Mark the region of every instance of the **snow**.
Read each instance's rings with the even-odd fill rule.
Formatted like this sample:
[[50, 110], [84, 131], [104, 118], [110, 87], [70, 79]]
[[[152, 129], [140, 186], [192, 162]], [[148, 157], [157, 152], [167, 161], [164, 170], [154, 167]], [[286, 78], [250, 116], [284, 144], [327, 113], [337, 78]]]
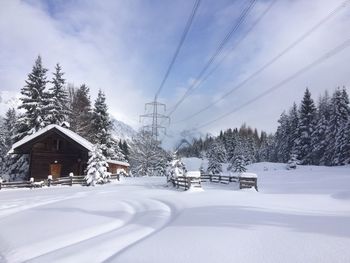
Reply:
[[338, 167], [298, 166], [297, 170], [286, 170], [286, 164], [260, 163], [247, 166], [248, 172], [259, 174], [259, 192], [252, 190], [235, 190], [231, 184], [227, 185], [209, 183], [203, 183], [203, 191], [178, 191], [166, 186], [166, 179], [162, 177], [145, 177], [123, 178], [119, 182], [93, 187], [67, 186], [31, 189], [0, 189], [0, 262], [153, 262], [257, 262], [261, 263], [286, 262], [350, 262], [350, 178], [350, 166]]
[[127, 167], [131, 166], [130, 165], [130, 164], [126, 162], [119, 161], [108, 159], [107, 162], [108, 163], [119, 165]]
[[239, 177], [250, 178], [256, 178], [258, 177], [256, 173], [253, 173], [243, 172], [238, 174]]
[[199, 178], [201, 176], [200, 171], [188, 171], [186, 175], [188, 177], [192, 177]]
[[55, 129], [57, 129], [85, 148], [89, 151], [91, 151], [93, 147], [93, 144], [79, 135], [72, 131], [63, 127], [59, 126], [60, 125], [51, 124], [42, 129], [41, 129], [35, 133], [25, 137], [21, 140], [13, 144], [13, 145], [9, 153], [13, 153], [16, 148], [34, 139], [50, 130]]

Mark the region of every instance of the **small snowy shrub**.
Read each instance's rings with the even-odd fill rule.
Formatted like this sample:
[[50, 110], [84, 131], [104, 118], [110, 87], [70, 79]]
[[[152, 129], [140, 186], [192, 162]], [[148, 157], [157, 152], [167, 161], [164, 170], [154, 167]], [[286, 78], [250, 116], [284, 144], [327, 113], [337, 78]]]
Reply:
[[235, 157], [233, 163], [230, 164], [229, 169], [230, 170], [232, 170], [234, 172], [239, 172], [237, 173], [246, 172], [246, 170], [247, 170], [245, 166], [245, 160], [244, 156], [240, 155], [236, 156], [238, 157]]
[[184, 163], [179, 159], [175, 159], [170, 163], [170, 167], [168, 173], [168, 180], [172, 178], [174, 178], [182, 176], [186, 176], [187, 170]]
[[292, 169], [296, 169], [297, 167], [298, 162], [296, 154], [291, 154], [291, 157], [289, 161], [288, 160], [287, 168], [288, 170]]
[[107, 172], [108, 164], [106, 161], [106, 157], [102, 154], [102, 151], [100, 145], [95, 145], [93, 149], [89, 154], [90, 158], [88, 162], [87, 173], [86, 177], [85, 178], [87, 182], [88, 185], [92, 185], [93, 186], [97, 183], [103, 183], [107, 181], [110, 176], [110, 172]]

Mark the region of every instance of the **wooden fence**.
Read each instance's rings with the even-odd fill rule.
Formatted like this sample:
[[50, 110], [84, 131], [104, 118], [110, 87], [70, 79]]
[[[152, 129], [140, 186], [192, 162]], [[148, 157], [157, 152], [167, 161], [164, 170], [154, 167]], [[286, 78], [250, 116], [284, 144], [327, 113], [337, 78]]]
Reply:
[[239, 183], [239, 188], [242, 189], [246, 188], [250, 188], [254, 187], [258, 192], [257, 179], [257, 178], [246, 177], [230, 176], [216, 175], [206, 174], [202, 174], [201, 177], [201, 181], [204, 182], [209, 182], [227, 184], [234, 182]]
[[182, 176], [180, 177], [173, 177], [168, 180], [171, 182], [172, 182], [173, 186], [177, 188], [184, 188], [184, 190], [187, 190], [191, 188], [192, 187], [197, 188], [201, 188], [201, 179], [197, 177], [188, 177]]
[[[87, 184], [86, 179], [85, 181], [85, 176], [67, 176], [65, 177], [61, 177], [54, 179], [48, 179], [38, 182], [33, 181], [35, 180], [25, 181], [4, 182], [0, 182], [0, 190], [3, 188], [36, 188], [45, 186], [52, 187], [50, 186], [65, 185], [71, 186], [74, 185], [79, 185], [86, 186]], [[120, 180], [120, 175], [118, 174], [112, 174], [109, 179], [109, 181], [114, 180]]]

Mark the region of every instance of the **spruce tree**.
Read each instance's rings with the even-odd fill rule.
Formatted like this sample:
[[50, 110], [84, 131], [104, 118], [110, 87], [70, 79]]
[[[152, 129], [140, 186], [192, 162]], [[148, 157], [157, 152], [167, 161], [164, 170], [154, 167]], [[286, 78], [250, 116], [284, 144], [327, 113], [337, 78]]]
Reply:
[[284, 111], [281, 115], [279, 121], [278, 119], [279, 125], [277, 129], [275, 137], [276, 157], [277, 162], [282, 162], [284, 163], [288, 161], [290, 154], [290, 139], [291, 131], [289, 117]]
[[337, 143], [337, 139], [340, 137], [342, 128], [346, 125], [347, 121], [348, 121], [350, 112], [349, 107], [349, 99], [345, 89], [341, 90], [339, 87], [334, 93], [331, 100], [331, 107], [330, 116], [327, 127], [326, 135], [327, 147], [325, 153], [325, 161], [327, 165], [340, 165], [339, 158], [336, 153], [339, 152], [340, 143]]
[[336, 142], [336, 151], [335, 158], [333, 162], [338, 165], [341, 165], [350, 164], [350, 117], [347, 122], [342, 128], [339, 133]]
[[107, 158], [103, 155], [102, 150], [100, 145], [96, 144], [93, 149], [89, 154], [90, 157], [88, 161], [87, 174], [85, 178], [87, 182], [88, 185], [92, 185], [93, 186], [97, 183], [103, 183], [107, 181], [110, 176], [110, 172], [107, 172], [108, 166], [106, 159]]
[[299, 116], [299, 139], [296, 146], [296, 153], [298, 157], [302, 164], [312, 164], [312, 154], [311, 135], [315, 128], [315, 120], [316, 108], [310, 92], [307, 87], [303, 99], [301, 103]]
[[239, 155], [237, 156], [236, 156], [232, 164], [232, 166], [230, 166], [230, 170], [233, 170], [234, 172], [243, 173], [241, 172], [246, 172], [247, 169], [245, 167], [245, 162], [244, 158], [245, 159], [243, 155]]
[[51, 82], [54, 85], [48, 90], [50, 91], [49, 96], [49, 101], [48, 110], [50, 123], [53, 124], [69, 126], [68, 121], [69, 112], [68, 105], [68, 94], [65, 88], [65, 80], [63, 77], [64, 73], [62, 71], [61, 67], [57, 62], [55, 69], [54, 76]]
[[46, 91], [46, 86], [47, 82], [46, 78], [47, 69], [43, 67], [41, 58], [39, 55], [32, 69], [32, 72], [28, 75], [28, 79], [26, 80], [26, 84], [21, 90], [21, 95], [22, 95], [20, 99], [22, 103], [18, 108], [24, 110], [24, 114], [20, 116], [18, 123], [18, 129], [17, 140], [22, 139], [24, 136], [29, 135], [35, 132], [49, 124], [47, 108], [48, 102], [48, 94]]
[[318, 165], [326, 165], [325, 158], [325, 154], [327, 147], [328, 143], [326, 139], [327, 135], [327, 128], [330, 116], [330, 100], [329, 96], [327, 92], [325, 92], [324, 96], [321, 96], [318, 103], [316, 118], [316, 125], [314, 130], [311, 136], [312, 154], [313, 164]]
[[207, 153], [208, 161], [208, 173], [214, 174], [218, 174], [222, 172], [222, 162], [226, 162], [226, 152], [224, 146], [220, 140], [215, 140], [217, 141], [213, 141], [209, 148]]
[[341, 126], [336, 136], [335, 144], [334, 149], [335, 147], [335, 151], [332, 162], [333, 165], [339, 165], [346, 164], [348, 159], [349, 159], [349, 137], [350, 131], [348, 130], [349, 128], [350, 115], [349, 98], [345, 88], [343, 88], [341, 92], [342, 96], [341, 105], [340, 109], [343, 116], [343, 120], [341, 124], [339, 125]]
[[141, 131], [132, 141], [131, 146], [129, 159], [132, 173], [136, 176], [152, 176], [156, 175], [165, 176], [166, 174], [166, 169], [168, 161], [168, 155], [166, 151], [160, 147], [160, 143], [153, 138], [150, 133], [145, 131]]
[[89, 88], [84, 84], [79, 87], [80, 88], [76, 89], [71, 90], [72, 101], [71, 105], [70, 124], [71, 129], [83, 137], [89, 140], [92, 140], [91, 123], [91, 114], [92, 116], [91, 108], [91, 104], [89, 92]]
[[98, 95], [98, 96], [95, 102], [94, 107], [92, 112], [91, 129], [92, 127], [93, 140], [91, 140], [95, 143], [98, 143], [102, 145], [106, 145], [110, 143], [111, 135], [110, 130], [111, 132], [112, 124], [108, 112], [108, 107], [106, 103], [106, 100], [105, 95], [100, 89]]

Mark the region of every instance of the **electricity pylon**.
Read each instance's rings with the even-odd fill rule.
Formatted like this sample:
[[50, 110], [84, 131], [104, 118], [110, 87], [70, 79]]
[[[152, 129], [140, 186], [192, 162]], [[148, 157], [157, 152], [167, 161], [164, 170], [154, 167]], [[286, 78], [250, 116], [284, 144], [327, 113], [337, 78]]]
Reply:
[[152, 124], [143, 126], [143, 128], [150, 131], [153, 138], [157, 141], [158, 141], [159, 134], [159, 130], [163, 130], [165, 135], [166, 133], [166, 127], [165, 127], [160, 124], [160, 120], [162, 120], [167, 119], [170, 123], [170, 117], [163, 114], [157, 113], [159, 112], [158, 108], [163, 108], [164, 113], [166, 110], [166, 105], [162, 103], [159, 103], [155, 97], [155, 100], [149, 103], [145, 103], [145, 112], [149, 106], [150, 108], [151, 106], [152, 110], [151, 113], [147, 113], [143, 115], [140, 115], [140, 123], [142, 118], [151, 118], [152, 120]]

